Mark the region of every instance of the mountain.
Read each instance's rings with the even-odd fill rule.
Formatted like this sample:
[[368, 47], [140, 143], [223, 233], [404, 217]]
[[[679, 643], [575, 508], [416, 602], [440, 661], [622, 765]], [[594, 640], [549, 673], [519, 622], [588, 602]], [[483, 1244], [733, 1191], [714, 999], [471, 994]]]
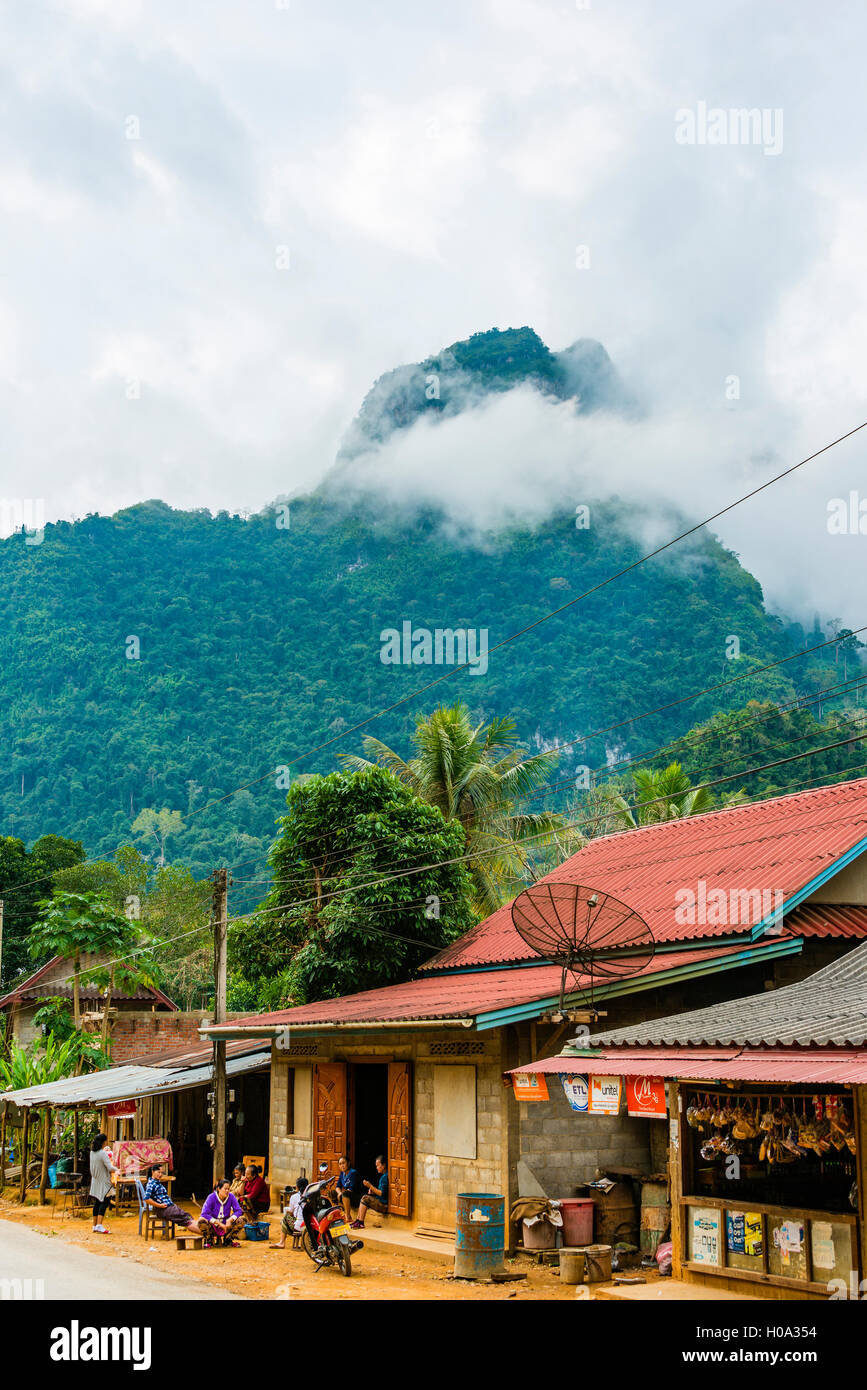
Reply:
[[[702, 533], [497, 650], [498, 644], [637, 559], [644, 545], [634, 534], [632, 506], [612, 498], [592, 499], [594, 526], [580, 530], [573, 512], [485, 537], [484, 544], [459, 541], [432, 509], [403, 512], [370, 498], [351, 507], [327, 488], [250, 517], [177, 510], [152, 500], [111, 515], [46, 526], [41, 544], [19, 534], [0, 542], [0, 732], [7, 754], [0, 777], [1, 831], [29, 842], [48, 832], [82, 839], [89, 854], [107, 854], [132, 837], [131, 823], [144, 807], [180, 810], [185, 825], [166, 850], [202, 875], [226, 860], [238, 868], [233, 910], [261, 899], [264, 858], [290, 775], [333, 769], [340, 751], [359, 751], [365, 730], [405, 748], [416, 715], [444, 701], [464, 700], [480, 719], [511, 715], [523, 741], [544, 748], [616, 724], [620, 726], [568, 750], [561, 765], [564, 784], [581, 765], [602, 769], [617, 756], [644, 754], [722, 710], [736, 710], [750, 699], [784, 701], [838, 678], [833, 648], [678, 706], [672, 701], [824, 640], [766, 612], [759, 584], [713, 536]], [[468, 410], [479, 395], [527, 382], [576, 402], [576, 409], [630, 408], [603, 348], [583, 341], [555, 355], [528, 329], [478, 335], [451, 349]], [[372, 440], [407, 424], [424, 405], [385, 377], [366, 400], [354, 428]], [[461, 629], [487, 644], [486, 670], [462, 671], [355, 734], [351, 728], [445, 673], [448, 641], [441, 633]], [[662, 517], [667, 535], [682, 529], [682, 517]], [[733, 633], [740, 642], [740, 658], [726, 659]], [[440, 409], [458, 408], [448, 383]]]
[[560, 353], [552, 352], [530, 327], [504, 330], [493, 329], [475, 334], [418, 363], [401, 366], [381, 376], [369, 391], [342, 444], [338, 463], [384, 443], [396, 430], [408, 428], [425, 414], [444, 419], [474, 407], [490, 396], [526, 384], [555, 399], [574, 402], [576, 411], [587, 413], [600, 409], [632, 411], [635, 405], [603, 346], [594, 340], [581, 338]]

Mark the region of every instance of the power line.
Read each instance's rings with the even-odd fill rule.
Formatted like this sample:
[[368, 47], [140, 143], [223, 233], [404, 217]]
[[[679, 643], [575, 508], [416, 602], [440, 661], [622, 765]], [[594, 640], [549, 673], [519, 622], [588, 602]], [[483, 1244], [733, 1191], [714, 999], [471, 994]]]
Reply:
[[[867, 420], [833, 440], [810, 455], [792, 465], [656, 548], [592, 586], [581, 594], [534, 620], [489, 648], [489, 654], [502, 649], [621, 578], [637, 569], [790, 475], [867, 427]], [[283, 766], [287, 768], [329, 747], [415, 699], [470, 666], [468, 661], [450, 668], [421, 687], [299, 755]], [[208, 803], [191, 814], [196, 815], [265, 780], [273, 774], [271, 770], [259, 777], [231, 792]]]

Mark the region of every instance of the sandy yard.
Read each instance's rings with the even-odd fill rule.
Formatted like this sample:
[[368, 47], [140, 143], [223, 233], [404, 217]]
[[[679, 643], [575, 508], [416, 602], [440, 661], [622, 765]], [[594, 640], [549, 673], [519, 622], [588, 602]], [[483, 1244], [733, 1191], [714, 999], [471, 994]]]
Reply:
[[[9, 1197], [9, 1189], [5, 1199], [0, 1199], [0, 1220], [24, 1223], [30, 1230], [42, 1232], [49, 1238], [71, 1243], [95, 1252], [120, 1256], [145, 1267], [185, 1274], [198, 1281], [211, 1282], [238, 1295], [255, 1299], [456, 1300], [571, 1300], [593, 1296], [590, 1288], [561, 1286], [556, 1266], [539, 1266], [528, 1256], [519, 1256], [507, 1267], [527, 1273], [527, 1279], [501, 1285], [452, 1279], [448, 1264], [415, 1253], [405, 1254], [369, 1243], [353, 1258], [351, 1279], [347, 1279], [331, 1268], [317, 1272], [303, 1250], [272, 1250], [267, 1244], [242, 1241], [240, 1248], [178, 1251], [173, 1241], [146, 1241], [138, 1235], [138, 1213], [110, 1214], [110, 1236], [93, 1234], [89, 1218], [62, 1217], [52, 1206], [20, 1205]], [[279, 1220], [271, 1214], [272, 1234], [279, 1233]]]

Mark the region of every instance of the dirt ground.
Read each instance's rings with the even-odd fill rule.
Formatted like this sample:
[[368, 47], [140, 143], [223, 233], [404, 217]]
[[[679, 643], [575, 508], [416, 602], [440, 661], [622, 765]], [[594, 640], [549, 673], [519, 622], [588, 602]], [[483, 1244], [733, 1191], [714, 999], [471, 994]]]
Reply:
[[[592, 1297], [593, 1288], [561, 1285], [556, 1266], [538, 1266], [531, 1257], [519, 1255], [507, 1267], [526, 1273], [528, 1278], [503, 1285], [452, 1279], [449, 1265], [420, 1255], [398, 1253], [370, 1243], [352, 1260], [352, 1277], [347, 1279], [331, 1268], [317, 1272], [303, 1250], [274, 1250], [265, 1243], [242, 1242], [240, 1248], [178, 1251], [173, 1240], [145, 1242], [138, 1234], [138, 1213], [109, 1214], [110, 1236], [92, 1233], [90, 1218], [63, 1217], [53, 1206], [39, 1207], [29, 1199], [23, 1209], [16, 1201], [0, 1198], [0, 1218], [21, 1223], [50, 1237], [130, 1259], [137, 1263], [212, 1282], [242, 1296], [257, 1299], [441, 1300], [564, 1301]], [[272, 1233], [280, 1228], [272, 1218]]]

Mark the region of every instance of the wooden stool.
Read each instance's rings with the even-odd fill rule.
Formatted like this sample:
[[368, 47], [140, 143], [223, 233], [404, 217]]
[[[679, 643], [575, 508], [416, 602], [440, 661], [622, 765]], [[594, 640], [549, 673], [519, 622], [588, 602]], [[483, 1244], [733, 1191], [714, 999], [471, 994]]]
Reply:
[[192, 1244], [193, 1249], [203, 1249], [204, 1238], [202, 1234], [192, 1233], [184, 1233], [175, 1235], [176, 1247], [179, 1251], [186, 1249], [189, 1244]]
[[292, 1249], [296, 1249], [303, 1248], [303, 1239], [305, 1232], [292, 1231]]

